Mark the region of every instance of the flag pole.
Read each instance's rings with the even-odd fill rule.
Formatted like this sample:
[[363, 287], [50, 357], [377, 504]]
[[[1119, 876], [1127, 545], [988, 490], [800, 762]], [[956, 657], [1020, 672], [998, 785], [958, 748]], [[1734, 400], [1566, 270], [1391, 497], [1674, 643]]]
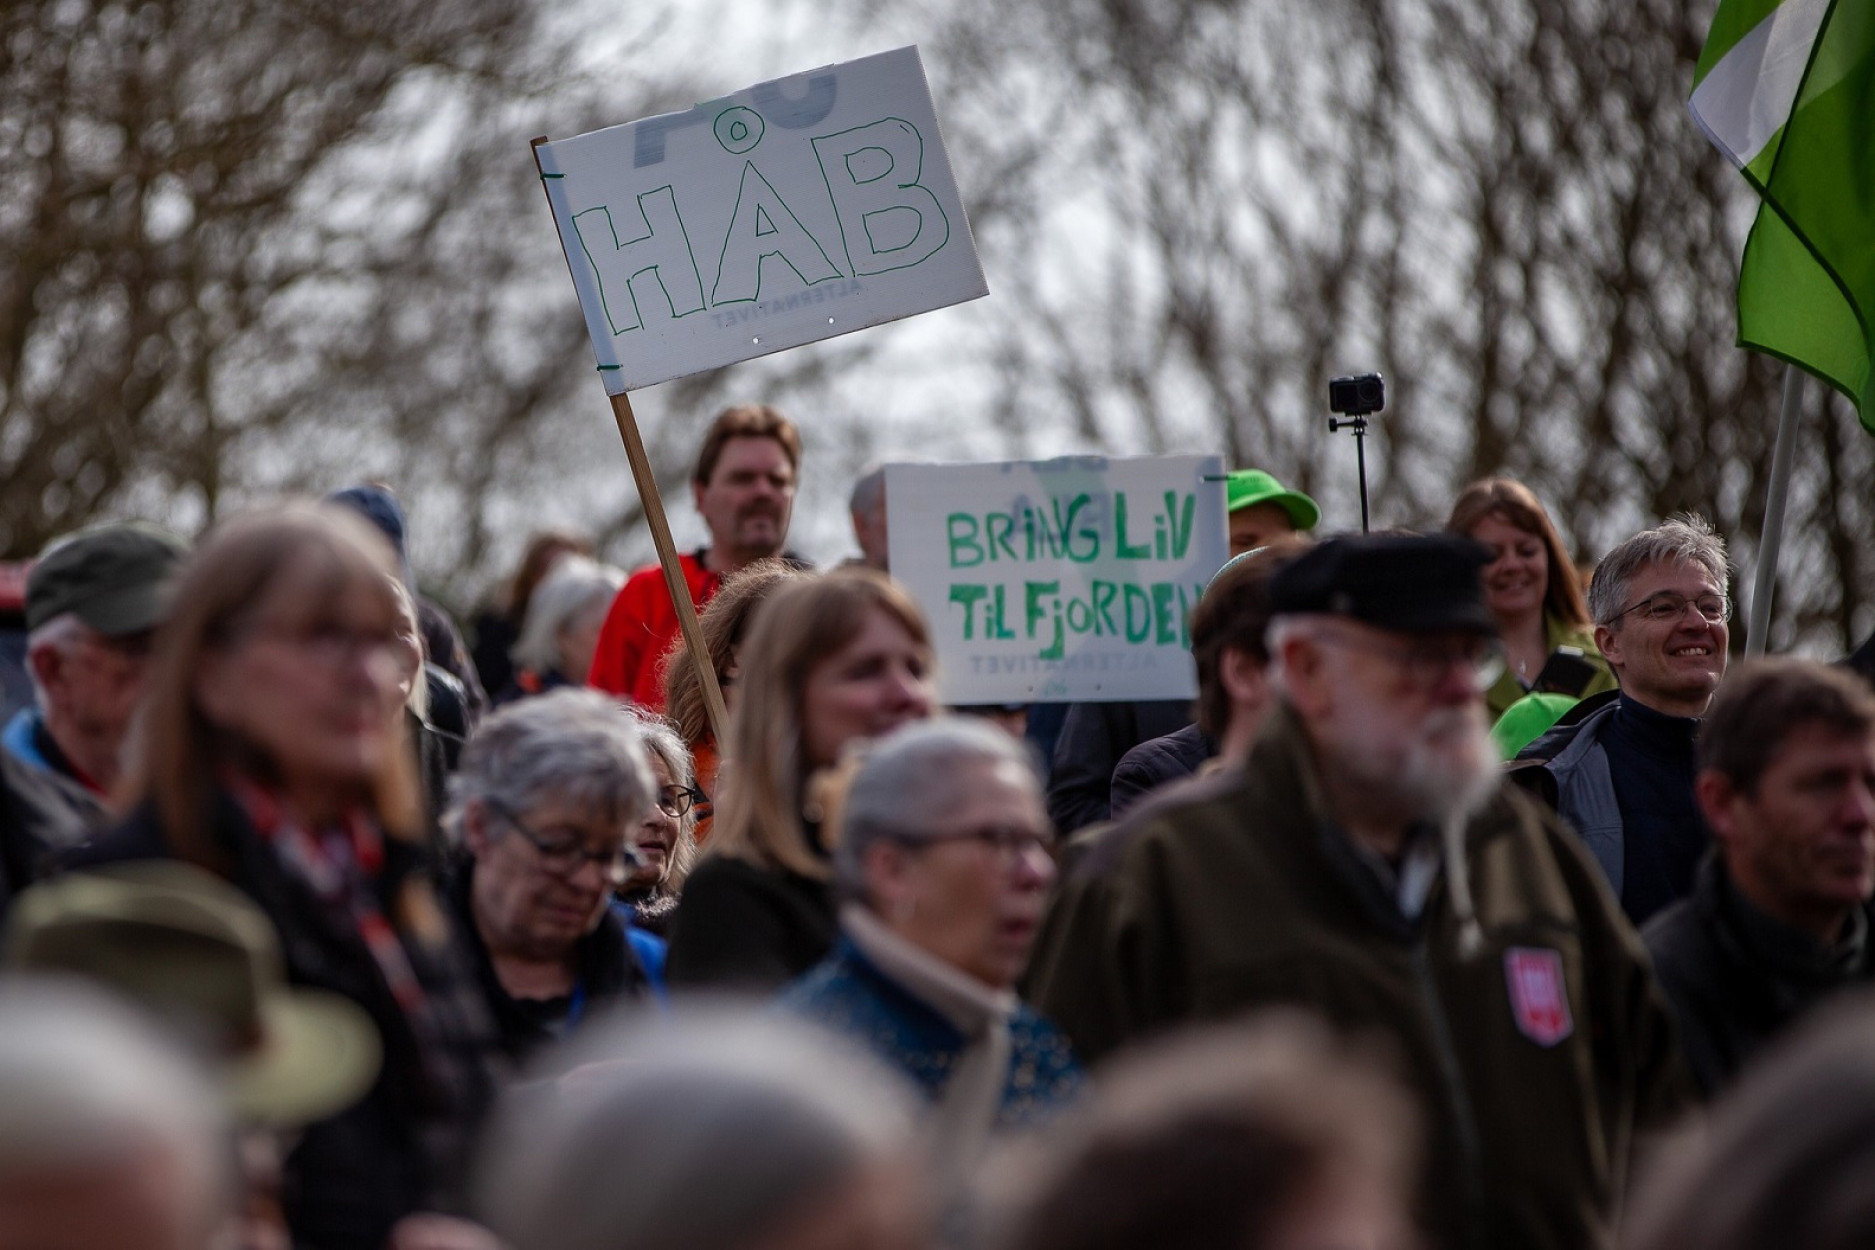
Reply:
[[[720, 750], [727, 750], [727, 712], [721, 689], [702, 636], [698, 616], [668, 524], [655, 477], [635, 419], [627, 389], [608, 394], [616, 424], [630, 464], [686, 648], [700, 686], [711, 731]], [[560, 176], [542, 165], [542, 145], [550, 141], [543, 135], [530, 142], [545, 189], [548, 178]], [[563, 254], [577, 290], [581, 287], [583, 272], [570, 253], [565, 235], [561, 232]], [[554, 191], [548, 190], [549, 207], [554, 207]], [[590, 301], [582, 297], [582, 310], [590, 309]], [[602, 367], [616, 369], [616, 365], [602, 362]], [[557, 229], [561, 213], [554, 211]]]
[[1746, 638], [1746, 659], [1760, 658], [1765, 654], [1794, 450], [1796, 429], [1801, 410], [1804, 371], [1787, 363], [1764, 520]]

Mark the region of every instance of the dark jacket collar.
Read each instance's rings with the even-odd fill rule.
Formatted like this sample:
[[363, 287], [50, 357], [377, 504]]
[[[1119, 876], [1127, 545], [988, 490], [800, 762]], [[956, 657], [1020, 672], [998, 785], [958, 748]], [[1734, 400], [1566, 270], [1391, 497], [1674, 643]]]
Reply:
[[563, 1020], [558, 1031], [543, 1019], [539, 1004], [514, 999], [501, 984], [472, 914], [473, 861], [464, 861], [449, 872], [445, 884], [446, 898], [472, 962], [479, 985], [492, 1013], [503, 1051], [520, 1060], [539, 1047], [557, 1039], [565, 1029], [620, 999], [641, 996], [648, 983], [629, 947], [622, 924], [608, 906], [596, 928], [581, 939], [575, 949], [575, 993], [567, 1009], [579, 1018]]

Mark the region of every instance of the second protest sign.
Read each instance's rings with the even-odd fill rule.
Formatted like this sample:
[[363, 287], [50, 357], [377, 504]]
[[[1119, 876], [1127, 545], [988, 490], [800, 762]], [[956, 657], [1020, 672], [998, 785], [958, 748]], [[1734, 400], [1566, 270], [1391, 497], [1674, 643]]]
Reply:
[[937, 646], [943, 699], [950, 704], [1182, 698], [1195, 694], [1186, 616], [1227, 554], [1223, 465], [1215, 455], [1123, 459], [1095, 457], [956, 465], [894, 464], [885, 469], [892, 574], [913, 589], [930, 619]]

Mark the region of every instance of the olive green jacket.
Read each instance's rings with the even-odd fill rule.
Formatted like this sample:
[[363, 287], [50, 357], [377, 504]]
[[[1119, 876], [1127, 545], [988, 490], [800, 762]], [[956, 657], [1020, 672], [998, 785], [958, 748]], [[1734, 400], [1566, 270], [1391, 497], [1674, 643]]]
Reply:
[[[1547, 645], [1551, 654], [1564, 645], [1583, 651], [1583, 658], [1600, 671], [1578, 697], [1583, 698], [1618, 688], [1616, 679], [1597, 647], [1592, 626], [1572, 626], [1545, 611], [1544, 620]], [[1494, 720], [1498, 719], [1511, 704], [1531, 692], [1507, 665], [1505, 670], [1485, 694], [1488, 715]]]
[[1467, 954], [1443, 873], [1417, 921], [1408, 919], [1344, 834], [1324, 816], [1306, 743], [1292, 713], [1280, 710], [1243, 767], [1177, 787], [1107, 833], [1061, 885], [1038, 943], [1025, 996], [1066, 1030], [1082, 1058], [1095, 1062], [1120, 1045], [1175, 1025], [1280, 1005], [1312, 1009], [1342, 1030], [1390, 1036], [1427, 1114], [1428, 1136], [1419, 1217], [1434, 1246], [1537, 1250], [1610, 1245], [1613, 1215], [1625, 1191], [1637, 1132], [1664, 1126], [1691, 1098], [1668, 1012], [1642, 947], [1599, 873], [1560, 824], [1521, 794], [1504, 787], [1468, 826], [1466, 860], [1482, 942]]

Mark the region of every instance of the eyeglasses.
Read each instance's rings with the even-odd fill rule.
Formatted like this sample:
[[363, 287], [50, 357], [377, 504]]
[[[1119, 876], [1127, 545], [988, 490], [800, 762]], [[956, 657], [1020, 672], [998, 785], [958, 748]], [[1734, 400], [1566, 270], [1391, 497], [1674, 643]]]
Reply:
[[674, 819], [680, 818], [705, 799], [703, 792], [697, 788], [685, 786], [669, 785], [661, 788], [656, 799], [656, 806], [666, 815]]
[[1675, 591], [1661, 591], [1615, 614], [1615, 620], [1630, 614], [1639, 614], [1645, 619], [1659, 623], [1676, 622], [1681, 619], [1690, 604], [1708, 624], [1720, 624], [1726, 620], [1730, 607], [1724, 596], [1707, 593], [1691, 599]]
[[973, 841], [992, 848], [1008, 863], [1013, 863], [1029, 852], [1038, 851], [1052, 859], [1058, 845], [1058, 839], [1053, 831], [998, 825], [989, 825], [974, 828], [930, 834], [907, 834], [897, 839], [904, 845], [919, 847], [949, 843]]
[[281, 625], [259, 624], [246, 631], [248, 635], [282, 643], [297, 649], [310, 663], [327, 668], [337, 668], [362, 656], [390, 655], [395, 658], [408, 659], [413, 652], [420, 655], [419, 642], [409, 634], [394, 630], [355, 629], [331, 622], [297, 628]]
[[1505, 653], [1501, 642], [1494, 638], [1481, 636], [1447, 640], [1419, 639], [1408, 642], [1396, 642], [1352, 631], [1334, 630], [1333, 635], [1337, 641], [1390, 659], [1404, 671], [1416, 687], [1431, 688], [1456, 667], [1466, 670], [1480, 689], [1490, 688], [1505, 671]]
[[537, 833], [508, 806], [490, 797], [483, 801], [532, 846], [543, 869], [556, 876], [571, 877], [588, 861], [600, 865], [602, 877], [613, 886], [624, 884], [634, 869], [644, 865], [639, 852], [629, 843], [622, 843], [615, 849], [597, 851], [589, 850], [580, 838], [550, 840]]

